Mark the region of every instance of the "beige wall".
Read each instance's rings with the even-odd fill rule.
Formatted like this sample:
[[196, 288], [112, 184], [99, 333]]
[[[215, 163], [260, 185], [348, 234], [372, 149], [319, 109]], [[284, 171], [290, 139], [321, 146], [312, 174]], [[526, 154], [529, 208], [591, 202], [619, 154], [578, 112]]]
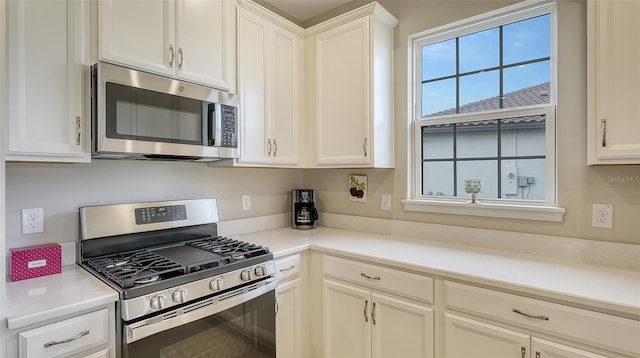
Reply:
[[[405, 212], [400, 203], [407, 193], [407, 80], [407, 40], [409, 35], [511, 4], [517, 1], [493, 1], [379, 0], [381, 4], [399, 19], [395, 40], [395, 126], [396, 170], [305, 170], [304, 175], [304, 185], [318, 190], [319, 211], [326, 212], [482, 228], [640, 244], [640, 166], [624, 166], [590, 167], [586, 166], [586, 120], [587, 116], [586, 87], [586, 2], [579, 0], [559, 0], [558, 104], [557, 108], [558, 196], [559, 205], [566, 208], [564, 223], [551, 223], [410, 212]], [[349, 202], [347, 191], [347, 178], [349, 174], [367, 174], [369, 183], [369, 201], [365, 203]], [[592, 203], [614, 204], [613, 230], [599, 229], [591, 227]], [[390, 212], [380, 210], [380, 198], [381, 194], [392, 194], [392, 208]]]
[[[79, 239], [79, 220], [78, 207], [86, 205], [96, 205], [112, 203], [197, 198], [218, 198], [221, 221], [290, 212], [290, 190], [302, 186], [302, 171], [293, 169], [211, 168], [202, 163], [95, 160], [90, 164], [6, 163], [6, 249], [55, 242], [73, 241]], [[20, 209], [42, 207], [45, 211], [45, 232], [41, 234], [20, 235]], [[241, 211], [241, 197], [244, 193], [251, 195], [251, 211]]]

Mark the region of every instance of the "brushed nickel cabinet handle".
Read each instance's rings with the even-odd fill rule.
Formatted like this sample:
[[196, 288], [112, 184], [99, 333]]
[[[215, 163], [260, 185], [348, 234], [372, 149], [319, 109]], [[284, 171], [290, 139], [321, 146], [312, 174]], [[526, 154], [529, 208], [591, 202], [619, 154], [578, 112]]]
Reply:
[[273, 156], [275, 157], [277, 153], [278, 149], [277, 143], [275, 138], [273, 141], [274, 147], [274, 151]]
[[379, 280], [377, 281], [381, 280], [381, 277], [377, 276], [371, 276], [364, 274], [366, 273], [363, 273], [359, 274], [363, 277], [364, 277], [371, 280]]
[[524, 358], [526, 357], [526, 349], [523, 345], [521, 348], [521, 357]]
[[180, 57], [178, 65], [178, 69], [181, 70], [183, 69], [183, 61], [184, 59], [182, 47], [180, 47], [179, 46], [178, 51]]
[[80, 145], [81, 143], [81, 135], [82, 131], [81, 124], [81, 119], [78, 115], [76, 118], [76, 145]]
[[376, 325], [375, 312], [376, 307], [376, 303], [374, 301], [372, 304], [372, 310], [371, 314], [372, 320], [373, 325]]
[[368, 300], [365, 300], [365, 303], [363, 311], [364, 316], [365, 320], [365, 322], [368, 322], [367, 308], [368, 306]]
[[73, 337], [69, 338], [59, 341], [54, 341], [48, 342], [44, 344], [44, 348], [46, 348], [57, 345], [69, 343], [74, 341], [82, 337], [90, 334], [90, 333], [89, 329], [80, 333]]
[[368, 153], [367, 152], [367, 144], [368, 140], [365, 136], [364, 140], [363, 145], [364, 156], [367, 157]]
[[173, 68], [175, 55], [174, 49], [172, 44], [170, 44], [169, 47], [170, 54], [169, 65], [170, 68]]
[[513, 312], [527, 317], [537, 319], [549, 321], [549, 317], [542, 315], [534, 315], [526, 313], [518, 309], [514, 309], [516, 308], [512, 309]]
[[286, 268], [279, 269], [279, 272], [284, 272], [289, 271], [295, 268], [295, 265], [291, 265], [290, 267]]
[[536, 351], [535, 358], [541, 358], [541, 355], [539, 351]]
[[602, 118], [604, 119], [601, 119], [602, 133], [602, 146], [605, 147], [607, 146], [606, 137], [606, 118]]
[[268, 139], [268, 156], [271, 156], [272, 146], [271, 141], [272, 140]]

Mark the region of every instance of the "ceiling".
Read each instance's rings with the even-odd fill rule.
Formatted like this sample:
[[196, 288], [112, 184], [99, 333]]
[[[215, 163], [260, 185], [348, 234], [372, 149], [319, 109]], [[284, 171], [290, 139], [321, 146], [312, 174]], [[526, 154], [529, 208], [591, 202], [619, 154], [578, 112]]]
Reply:
[[352, 0], [262, 0], [265, 2], [285, 13], [300, 23], [304, 23], [307, 20], [348, 3]]

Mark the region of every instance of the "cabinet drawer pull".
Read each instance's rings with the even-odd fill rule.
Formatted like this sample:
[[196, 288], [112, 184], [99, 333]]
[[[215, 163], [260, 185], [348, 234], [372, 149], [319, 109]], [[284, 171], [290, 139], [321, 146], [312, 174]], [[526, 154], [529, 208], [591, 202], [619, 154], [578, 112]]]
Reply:
[[363, 144], [363, 149], [364, 155], [366, 158], [368, 154], [367, 151], [367, 144], [368, 140], [365, 136]]
[[268, 155], [270, 158], [272, 149], [271, 139], [268, 139]]
[[363, 277], [364, 277], [371, 280], [381, 280], [381, 277], [377, 276], [373, 277], [365, 274], [366, 273], [363, 273], [359, 274]]
[[90, 334], [90, 333], [89, 329], [80, 333], [73, 337], [69, 338], [59, 341], [54, 341], [48, 342], [44, 344], [44, 348], [46, 348], [57, 345], [62, 344], [64, 344], [72, 342], [82, 337]]
[[539, 351], [536, 351], [535, 358], [541, 358], [541, 355]]
[[606, 137], [606, 118], [602, 118], [604, 119], [601, 119], [602, 131], [602, 147], [606, 147], [607, 146]]
[[287, 268], [283, 268], [278, 271], [280, 272], [284, 272], [289, 271], [295, 268], [296, 267], [295, 265], [291, 265], [291, 266]]
[[277, 143], [275, 138], [273, 141], [274, 147], [274, 151], [273, 156], [275, 157], [277, 153], [278, 149]]
[[517, 309], [513, 308], [515, 309], [512, 309], [513, 312], [527, 317], [537, 319], [549, 321], [549, 317], [542, 315], [534, 315], [523, 312], [521, 310]]
[[368, 322], [367, 308], [368, 306], [368, 300], [365, 300], [365, 303], [363, 311], [364, 316], [365, 320], [365, 322]]

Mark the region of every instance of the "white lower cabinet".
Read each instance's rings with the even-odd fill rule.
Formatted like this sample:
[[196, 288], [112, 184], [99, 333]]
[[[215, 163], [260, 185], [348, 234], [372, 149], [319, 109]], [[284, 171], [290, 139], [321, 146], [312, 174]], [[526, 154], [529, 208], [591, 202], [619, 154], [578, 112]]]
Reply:
[[604, 358], [605, 356], [578, 349], [573, 347], [537, 338], [529, 335], [476, 320], [445, 313], [445, 357], [527, 358]]
[[[324, 275], [322, 286], [323, 292], [323, 356], [328, 357], [433, 357], [433, 310], [426, 303], [431, 301], [431, 279], [397, 270], [325, 256], [323, 261]], [[412, 285], [422, 278], [426, 295], [417, 299], [409, 298], [415, 292]], [[402, 289], [403, 284], [408, 291]], [[384, 292], [388, 290], [395, 294]], [[339, 282], [335, 279], [348, 282]]]
[[276, 260], [276, 276], [279, 281], [279, 285], [276, 291], [277, 311], [276, 318], [276, 354], [278, 358], [287, 358], [300, 357], [304, 356], [303, 351], [303, 338], [305, 330], [303, 326], [304, 321], [303, 318], [304, 307], [303, 300], [303, 282], [301, 274], [305, 270], [302, 266], [303, 262], [301, 255], [298, 254]]
[[540, 358], [573, 358], [640, 357], [640, 321], [605, 314], [464, 284], [445, 281], [443, 297], [445, 297], [443, 319], [444, 342], [443, 357]]
[[113, 326], [110, 322], [110, 316], [113, 312], [105, 308], [100, 310], [87, 313], [26, 330], [18, 333], [18, 357], [23, 358], [52, 357], [109, 357], [111, 330]]

